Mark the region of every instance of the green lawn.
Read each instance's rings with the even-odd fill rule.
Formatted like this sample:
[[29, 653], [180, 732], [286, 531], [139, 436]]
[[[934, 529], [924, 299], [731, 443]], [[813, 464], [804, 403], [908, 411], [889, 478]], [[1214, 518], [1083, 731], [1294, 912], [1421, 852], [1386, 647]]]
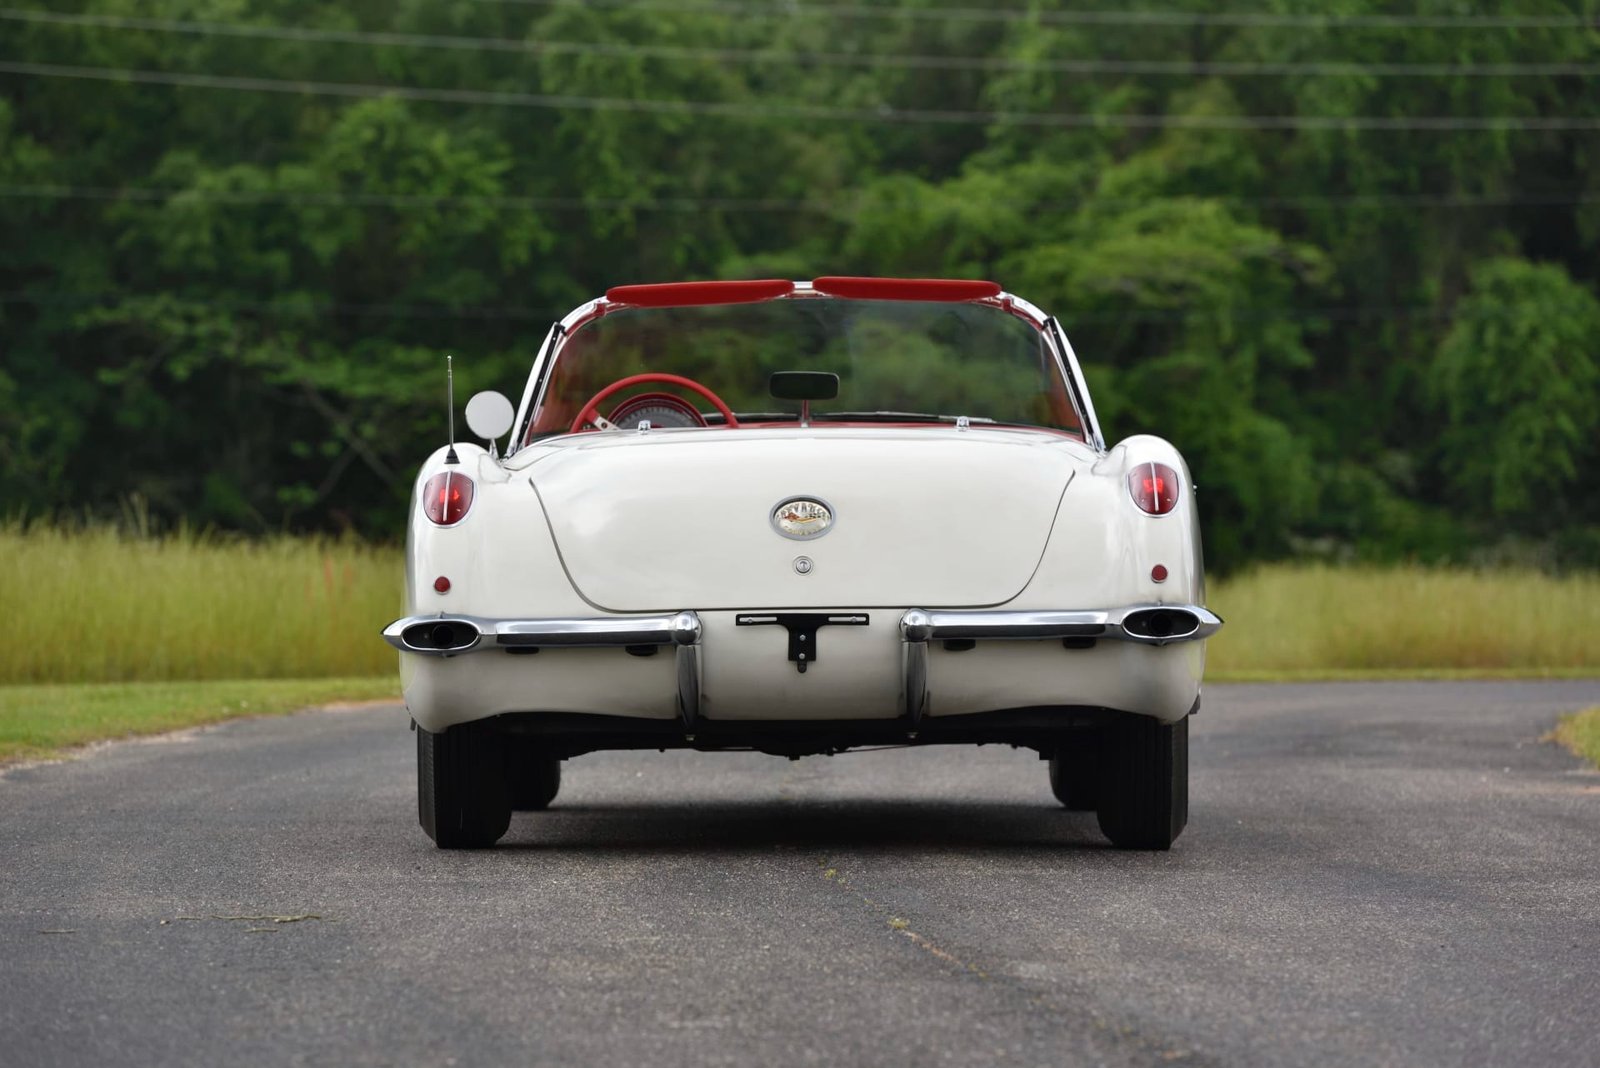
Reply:
[[0, 686], [0, 762], [54, 755], [61, 749], [98, 740], [161, 732], [243, 716], [275, 714], [341, 701], [384, 699], [398, 700], [398, 678], [394, 676], [284, 680], [184, 681], [142, 683]]

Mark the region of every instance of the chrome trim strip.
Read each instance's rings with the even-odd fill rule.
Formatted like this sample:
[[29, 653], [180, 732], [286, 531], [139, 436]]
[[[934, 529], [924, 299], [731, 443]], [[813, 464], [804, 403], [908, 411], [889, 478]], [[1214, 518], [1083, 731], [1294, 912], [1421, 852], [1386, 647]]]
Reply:
[[[1033, 611], [930, 611], [909, 608], [902, 616], [900, 626], [902, 637], [902, 714], [909, 722], [910, 734], [913, 738], [931, 700], [928, 685], [928, 646], [932, 640], [961, 639], [1004, 640], [1048, 640], [1068, 638], [1096, 638], [1159, 646], [1208, 638], [1222, 626], [1223, 620], [1202, 606], [1146, 604], [1101, 610]], [[1131, 631], [1124, 625], [1146, 614], [1157, 612], [1187, 613], [1193, 626], [1184, 632], [1155, 636]]]
[[[507, 648], [580, 647], [622, 647], [639, 645], [691, 647], [699, 642], [703, 627], [697, 615], [690, 611], [671, 615], [501, 620], [463, 615], [412, 616], [396, 620], [384, 629], [383, 638], [398, 650], [422, 655], [451, 656]], [[441, 623], [470, 627], [478, 633], [478, 640], [467, 648], [446, 650], [414, 645], [404, 639], [405, 632], [416, 625]]]
[[[907, 643], [925, 643], [932, 640], [963, 639], [1003, 640], [1048, 640], [1076, 637], [1090, 637], [1155, 645], [1207, 639], [1221, 628], [1223, 620], [1203, 606], [1178, 604], [1141, 604], [1101, 610], [1032, 611], [938, 611], [908, 610], [901, 618], [901, 632]], [[1194, 620], [1193, 630], [1156, 637], [1126, 629], [1125, 622], [1155, 611], [1189, 614]]]

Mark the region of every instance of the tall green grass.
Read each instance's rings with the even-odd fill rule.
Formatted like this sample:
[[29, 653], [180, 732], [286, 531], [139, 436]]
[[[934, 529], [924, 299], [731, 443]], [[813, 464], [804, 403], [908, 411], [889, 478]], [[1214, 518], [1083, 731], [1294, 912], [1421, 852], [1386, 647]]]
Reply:
[[70, 530], [13, 524], [0, 527], [0, 616], [9, 639], [0, 643], [0, 684], [392, 675], [396, 654], [379, 637], [380, 628], [399, 614], [402, 598], [402, 553], [353, 541], [280, 538], [248, 543], [186, 533], [162, 538], [125, 537], [110, 529]]
[[[186, 534], [160, 538], [125, 537], [107, 529], [81, 531], [0, 525], [0, 613], [10, 640], [0, 643], [0, 684], [392, 676], [396, 658], [378, 631], [400, 611], [402, 552], [351, 541], [280, 538], [252, 543]], [[1285, 565], [1264, 568], [1213, 586], [1209, 602], [1228, 622], [1209, 647], [1208, 673], [1220, 677], [1413, 672], [1600, 673], [1600, 576], [1553, 577], [1535, 572]]]
[[1208, 600], [1227, 623], [1208, 648], [1208, 673], [1226, 675], [1428, 671], [1600, 673], [1600, 575], [1553, 576], [1526, 570], [1483, 571], [1361, 566], [1286, 565], [1267, 567], [1216, 585]]

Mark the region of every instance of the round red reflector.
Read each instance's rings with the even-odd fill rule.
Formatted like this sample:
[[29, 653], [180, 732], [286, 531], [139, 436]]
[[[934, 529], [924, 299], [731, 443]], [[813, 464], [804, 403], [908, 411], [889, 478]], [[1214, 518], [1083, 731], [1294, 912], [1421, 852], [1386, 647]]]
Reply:
[[435, 591], [442, 594], [446, 593], [450, 590], [451, 586], [450, 580], [444, 576], [440, 576], [433, 582], [433, 587]]
[[1151, 569], [1151, 577], [1153, 581], [1158, 583], [1163, 582], [1168, 578], [1168, 570], [1164, 565], [1158, 564]]
[[423, 487], [422, 502], [427, 517], [434, 523], [440, 525], [452, 525], [464, 518], [471, 506], [474, 493], [474, 484], [469, 478], [453, 471], [444, 471], [430, 477]]
[[1176, 505], [1179, 493], [1179, 480], [1176, 472], [1168, 465], [1148, 461], [1135, 467], [1128, 474], [1128, 487], [1133, 500], [1142, 511], [1152, 515], [1168, 514]]

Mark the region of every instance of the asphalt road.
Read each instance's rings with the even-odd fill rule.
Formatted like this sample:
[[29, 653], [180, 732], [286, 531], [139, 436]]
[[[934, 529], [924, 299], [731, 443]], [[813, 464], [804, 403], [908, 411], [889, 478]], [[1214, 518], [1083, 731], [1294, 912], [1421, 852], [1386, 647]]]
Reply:
[[1104, 846], [1091, 817], [1058, 810], [1034, 755], [1005, 749], [932, 748], [789, 761], [750, 754], [603, 754], [570, 761], [563, 793], [551, 812], [517, 816], [501, 849], [482, 853], [436, 852], [415, 823], [413, 748], [402, 709], [369, 709], [240, 722], [164, 740], [110, 745], [72, 762], [12, 770], [0, 778], [0, 1062], [7, 1064], [1018, 1064], [1596, 1064], [1600, 1046], [1600, 776], [1540, 738], [1559, 712], [1600, 702], [1600, 682], [1213, 687], [1194, 727], [1191, 825], [1170, 854], [1119, 853]]

